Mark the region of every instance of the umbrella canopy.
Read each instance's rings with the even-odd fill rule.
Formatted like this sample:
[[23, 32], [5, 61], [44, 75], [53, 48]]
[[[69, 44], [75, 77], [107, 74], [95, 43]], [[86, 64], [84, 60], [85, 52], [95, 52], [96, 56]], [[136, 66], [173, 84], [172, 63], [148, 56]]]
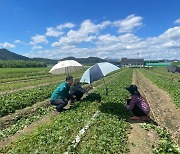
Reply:
[[50, 69], [49, 73], [54, 74], [67, 74], [78, 71], [79, 70], [83, 68], [83, 66], [81, 64], [74, 60], [64, 60], [66, 61], [62, 61], [53, 66], [51, 70]]
[[81, 78], [80, 82], [83, 82], [91, 84], [92, 82], [104, 77], [105, 76], [109, 73], [111, 72], [119, 69], [120, 68], [110, 63], [106, 62], [101, 62], [103, 63], [98, 63], [94, 65], [88, 69], [86, 70]]

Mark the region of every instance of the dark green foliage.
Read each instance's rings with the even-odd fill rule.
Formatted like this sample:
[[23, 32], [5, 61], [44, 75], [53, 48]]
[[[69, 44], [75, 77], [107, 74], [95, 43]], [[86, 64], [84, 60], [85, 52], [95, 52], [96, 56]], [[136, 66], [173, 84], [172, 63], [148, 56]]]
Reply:
[[0, 61], [0, 68], [24, 68], [39, 67], [46, 67], [46, 64], [41, 62], [31, 61], [17, 60], [4, 60]]
[[30, 58], [20, 55], [17, 54], [7, 50], [8, 49], [0, 49], [0, 60], [30, 60]]

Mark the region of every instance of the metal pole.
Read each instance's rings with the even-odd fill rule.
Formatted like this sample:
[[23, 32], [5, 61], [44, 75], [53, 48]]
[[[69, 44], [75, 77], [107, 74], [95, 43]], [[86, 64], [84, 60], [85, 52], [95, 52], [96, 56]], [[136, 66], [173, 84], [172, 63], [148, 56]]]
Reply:
[[108, 88], [104, 79], [103, 77], [103, 80], [105, 85], [106, 91], [106, 95], [108, 95]]
[[68, 77], [69, 75], [69, 71], [67, 66]]

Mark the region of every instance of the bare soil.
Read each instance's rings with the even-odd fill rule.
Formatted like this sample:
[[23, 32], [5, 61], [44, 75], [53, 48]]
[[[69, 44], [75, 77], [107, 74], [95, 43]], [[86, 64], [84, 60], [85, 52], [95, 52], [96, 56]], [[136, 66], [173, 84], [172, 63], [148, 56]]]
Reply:
[[134, 83], [138, 86], [141, 93], [142, 94], [143, 94], [149, 103], [149, 104], [151, 108], [151, 116], [158, 124], [164, 128], [166, 128], [172, 135], [174, 141], [179, 145], [180, 145], [180, 110], [173, 102], [173, 101], [170, 96], [167, 92], [161, 89], [154, 84], [148, 79], [140, 72], [137, 70], [134, 71], [134, 76], [135, 80]]
[[[140, 120], [138, 121], [134, 121], [130, 120], [129, 122], [131, 123], [131, 128], [130, 132], [128, 136], [128, 147], [130, 151], [131, 154], [152, 154], [152, 146], [156, 144], [157, 144], [158, 137], [157, 133], [153, 130], [147, 131], [139, 125], [144, 122]], [[137, 86], [137, 79], [134, 72], [133, 73], [133, 79], [132, 84], [136, 84]], [[141, 92], [140, 86], [139, 89]]]
[[129, 141], [128, 146], [130, 150], [130, 153], [133, 154], [150, 154], [154, 153], [152, 151], [152, 145], [156, 145], [157, 144], [157, 140], [158, 138], [157, 133], [153, 130], [147, 131], [143, 128], [141, 128], [140, 123], [140, 122], [138, 123], [132, 123], [131, 126], [132, 128], [130, 133], [128, 137]]
[[0, 147], [8, 146], [10, 143], [15, 141], [19, 138], [26, 134], [30, 134], [31, 133], [39, 126], [43, 124], [47, 124], [50, 123], [50, 122], [53, 116], [54, 118], [54, 116], [58, 114], [56, 112], [52, 112], [48, 114], [42, 118], [42, 119], [32, 123], [32, 124], [22, 130], [19, 131], [12, 136], [5, 139], [6, 140], [0, 141]]
[[0, 129], [2, 129], [14, 124], [17, 120], [22, 118], [23, 117], [27, 117], [29, 115], [34, 115], [32, 114], [36, 113], [37, 109], [41, 107], [46, 107], [50, 105], [49, 99], [47, 99], [41, 102], [38, 102], [32, 106], [28, 107], [25, 108], [20, 110], [16, 110], [16, 112], [0, 118]]

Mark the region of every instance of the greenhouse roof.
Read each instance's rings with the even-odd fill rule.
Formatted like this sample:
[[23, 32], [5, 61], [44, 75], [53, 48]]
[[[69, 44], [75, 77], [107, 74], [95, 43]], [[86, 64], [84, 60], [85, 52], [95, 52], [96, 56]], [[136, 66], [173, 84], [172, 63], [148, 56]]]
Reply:
[[160, 62], [158, 63], [146, 63], [145, 66], [168, 66], [172, 64], [169, 62]]

